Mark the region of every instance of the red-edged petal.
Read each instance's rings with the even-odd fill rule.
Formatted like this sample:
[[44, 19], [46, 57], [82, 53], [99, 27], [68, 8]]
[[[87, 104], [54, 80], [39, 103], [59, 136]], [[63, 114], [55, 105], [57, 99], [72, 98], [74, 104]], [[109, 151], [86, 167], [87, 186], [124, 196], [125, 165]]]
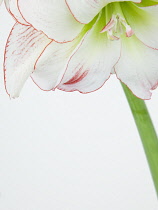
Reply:
[[[124, 12], [124, 14], [128, 23], [131, 27], [135, 34], [142, 42], [148, 46], [153, 48], [158, 49], [158, 5], [151, 6], [147, 7], [141, 7], [139, 8], [135, 5], [134, 4], [129, 7], [126, 6], [124, 9], [123, 5], [124, 6], [122, 3], [122, 9]], [[134, 15], [132, 15], [128, 14], [130, 13]]]
[[100, 33], [101, 29], [102, 29], [104, 24], [101, 19], [96, 24], [87, 34], [82, 41], [82, 42], [76, 51], [72, 55], [67, 66], [67, 68], [63, 78], [61, 82], [58, 86], [59, 89], [66, 91], [79, 91], [83, 93], [88, 93], [96, 90], [100, 88], [105, 82], [109, 77], [114, 66], [118, 60], [120, 56], [120, 40], [114, 42], [110, 41], [107, 37], [107, 33]]
[[158, 50], [155, 50], [146, 46], [139, 40], [134, 36], [130, 37], [132, 38], [126, 38], [122, 39], [122, 48], [121, 57], [119, 61], [115, 67], [115, 70], [118, 78], [129, 87], [136, 96], [142, 99], [150, 99], [151, 95], [151, 94], [150, 90], [154, 89], [157, 87], [158, 83]]
[[[128, 0], [66, 0], [68, 6], [70, 10], [76, 19], [80, 22], [85, 24], [90, 22], [101, 10], [104, 7], [109, 3], [113, 2], [130, 1]], [[140, 0], [133, 0], [132, 2], [140, 3], [142, 1]]]
[[34, 70], [34, 66], [36, 61], [50, 42], [51, 42], [51, 40], [47, 38], [44, 34], [34, 29], [33, 27], [29, 26], [25, 26], [18, 23], [16, 23], [13, 28], [8, 39], [6, 47], [5, 56], [4, 70], [5, 76], [5, 81], [6, 89], [9, 95], [13, 98], [18, 97], [21, 90], [25, 82], [30, 75]]
[[74, 41], [66, 43], [60, 43], [52, 42], [46, 49], [42, 55], [37, 62], [35, 68], [35, 70], [31, 76], [34, 82], [43, 90], [51, 90], [56, 88], [56, 87], [60, 82], [62, 78], [66, 68], [67, 64], [72, 53], [75, 49], [78, 43], [78, 39], [75, 39]]
[[[71, 41], [79, 34], [82, 29], [84, 25], [77, 22], [72, 15], [66, 5], [65, 0], [26, 0], [18, 0], [18, 5], [21, 12], [26, 21], [30, 23], [35, 28], [45, 33], [48, 37], [57, 41], [58, 42], [64, 42]], [[29, 9], [28, 7], [29, 4]]]
[[18, 22], [25, 25], [29, 25], [30, 24], [26, 22], [23, 17], [20, 11], [19, 10], [17, 2], [17, 0], [5, 0], [5, 4], [7, 9], [9, 12], [13, 17], [16, 21], [17, 22]]

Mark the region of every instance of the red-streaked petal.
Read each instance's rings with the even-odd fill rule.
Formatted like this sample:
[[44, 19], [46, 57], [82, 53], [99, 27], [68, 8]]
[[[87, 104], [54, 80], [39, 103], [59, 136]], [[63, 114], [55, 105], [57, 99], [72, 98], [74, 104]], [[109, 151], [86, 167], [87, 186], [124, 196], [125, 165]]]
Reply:
[[13, 28], [8, 39], [6, 47], [5, 56], [5, 61], [4, 65], [5, 81], [6, 89], [9, 95], [13, 98], [18, 97], [21, 90], [25, 82], [30, 75], [34, 70], [34, 66], [36, 61], [50, 42], [52, 41], [46, 37], [42, 32], [39, 32], [32, 27], [30, 26], [24, 26], [18, 23], [16, 23]]
[[66, 68], [69, 58], [76, 47], [78, 43], [78, 40], [75, 39], [74, 41], [66, 43], [60, 43], [52, 42], [46, 49], [42, 55], [37, 62], [35, 68], [35, 70], [31, 76], [34, 82], [43, 90], [51, 90], [56, 88], [56, 87], [60, 82], [62, 78]]
[[65, 73], [63, 78], [61, 82], [58, 86], [59, 89], [66, 91], [78, 91], [84, 93], [88, 93], [96, 90], [100, 88], [105, 82], [109, 77], [114, 66], [118, 60], [120, 56], [120, 40], [114, 42], [109, 40], [106, 33], [99, 33], [102, 28], [104, 23], [101, 22], [97, 23], [93, 29], [89, 31], [82, 41], [82, 42], [77, 51], [73, 53], [70, 59]]

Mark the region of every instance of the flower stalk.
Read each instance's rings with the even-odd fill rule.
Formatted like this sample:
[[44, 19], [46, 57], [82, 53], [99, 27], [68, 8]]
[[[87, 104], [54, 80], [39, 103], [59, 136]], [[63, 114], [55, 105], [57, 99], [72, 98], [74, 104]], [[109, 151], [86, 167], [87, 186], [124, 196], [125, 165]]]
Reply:
[[153, 180], [157, 194], [158, 197], [158, 138], [151, 119], [145, 103], [143, 100], [139, 99], [135, 96], [132, 93], [127, 87], [127, 86], [122, 83], [121, 83], [127, 99], [133, 115], [139, 134], [142, 141], [143, 146], [145, 151], [146, 157], [148, 161], [149, 166]]

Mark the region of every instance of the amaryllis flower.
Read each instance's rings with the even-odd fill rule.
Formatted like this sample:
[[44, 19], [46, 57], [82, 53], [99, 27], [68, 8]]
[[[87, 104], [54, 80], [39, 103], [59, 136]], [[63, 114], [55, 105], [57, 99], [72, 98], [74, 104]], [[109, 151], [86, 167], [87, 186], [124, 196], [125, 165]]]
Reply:
[[5, 83], [8, 94], [13, 98], [19, 96], [20, 91], [28, 77], [31, 76], [34, 82], [43, 90], [55, 90], [56, 88], [66, 91], [78, 91], [82, 93], [88, 93], [96, 90], [103, 86], [111, 74], [115, 73], [118, 78], [129, 87], [136, 96], [144, 99], [148, 99], [152, 96], [150, 91], [156, 88], [158, 84], [158, 0], [135, 0], [131, 1], [107, 0], [27, 0], [5, 0], [6, 7], [16, 21], [11, 31], [7, 42], [5, 54]]

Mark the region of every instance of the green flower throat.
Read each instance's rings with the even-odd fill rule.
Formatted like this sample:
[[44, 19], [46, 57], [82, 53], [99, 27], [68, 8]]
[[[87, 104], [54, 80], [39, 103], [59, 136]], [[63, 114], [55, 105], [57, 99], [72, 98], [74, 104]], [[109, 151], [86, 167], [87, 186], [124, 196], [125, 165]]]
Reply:
[[[122, 37], [128, 37], [128, 38], [132, 37], [135, 33], [135, 24], [140, 25], [145, 24], [143, 23], [147, 24], [151, 21], [151, 17], [143, 8], [148, 6], [157, 5], [158, 3], [158, 2], [154, 1], [147, 0], [143, 0], [142, 3], [124, 2], [116, 2], [110, 3], [103, 8], [100, 12], [85, 28], [87, 29], [86, 31], [93, 26], [96, 21], [99, 26], [100, 33], [106, 33], [108, 37], [108, 39], [113, 40], [117, 40], [121, 38]], [[99, 21], [98, 19], [99, 16]]]

